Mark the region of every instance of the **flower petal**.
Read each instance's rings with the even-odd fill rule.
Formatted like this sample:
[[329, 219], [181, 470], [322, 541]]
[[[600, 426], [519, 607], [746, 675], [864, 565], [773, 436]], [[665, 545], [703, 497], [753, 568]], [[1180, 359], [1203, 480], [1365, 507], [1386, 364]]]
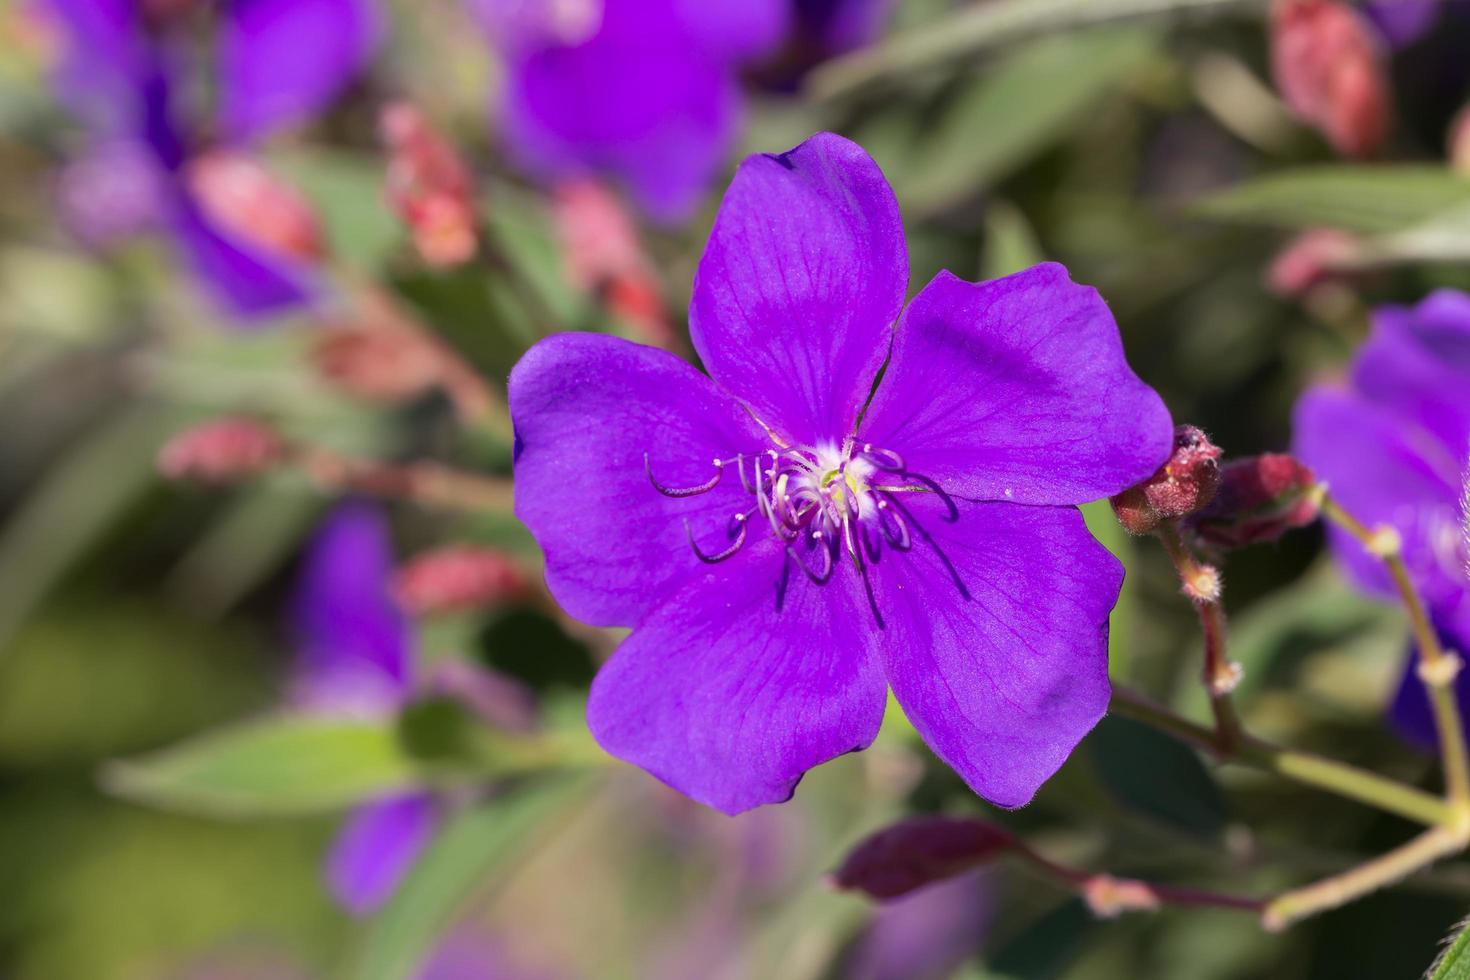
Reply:
[[296, 670], [296, 701], [318, 710], [392, 710], [408, 687], [411, 663], [411, 636], [407, 622], [392, 601], [389, 590], [393, 558], [386, 523], [380, 511], [366, 503], [352, 502], [337, 506], [310, 542], [292, 604], [292, 623], [298, 639]]
[[[1395, 730], [1408, 742], [1428, 752], [1438, 752], [1438, 734], [1424, 684], [1417, 675], [1418, 655], [1413, 644], [1405, 659], [1405, 666], [1389, 711], [1389, 716]], [[1464, 598], [1459, 608], [1449, 615], [1435, 616], [1434, 623], [1439, 640], [1444, 648], [1464, 656], [1470, 653], [1470, 598]], [[1462, 725], [1469, 716], [1465, 713], [1470, 710], [1470, 670], [1461, 669], [1455, 680], [1456, 698], [1460, 706]]]
[[263, 318], [303, 306], [313, 298], [309, 274], [297, 263], [226, 234], [214, 226], [201, 212], [198, 206], [179, 190], [167, 223], [176, 244], [186, 261], [224, 311], [236, 318], [239, 325], [249, 326]]
[[666, 497], [652, 486], [649, 473], [670, 489], [698, 486], [715, 475], [714, 460], [759, 452], [769, 441], [739, 405], [691, 366], [671, 354], [604, 335], [567, 333], [542, 340], [523, 357], [510, 376], [509, 401], [516, 432], [516, 511], [545, 551], [547, 584], [570, 614], [596, 625], [632, 625], [703, 567], [690, 546], [691, 530], [712, 554], [721, 549], [729, 519], [750, 509], [751, 501], [735, 472], [727, 472], [710, 492], [679, 498]]
[[733, 61], [750, 58], [766, 53], [780, 42], [789, 29], [791, 14], [787, 0], [676, 0], [676, 13], [703, 47], [713, 55]]
[[230, 138], [238, 141], [261, 137], [283, 126], [300, 122], [326, 107], [367, 64], [382, 38], [382, 22], [373, 0], [234, 0], [227, 4], [220, 40], [220, 63], [222, 94], [221, 125]]
[[913, 548], [907, 554], [888, 552], [871, 569], [875, 598], [887, 625], [872, 636], [898, 701], [929, 746], [979, 794], [999, 807], [1025, 805], [1106, 711], [1110, 691], [1107, 673], [1108, 618], [1122, 585], [1123, 566], [1091, 537], [1076, 509], [955, 501], [959, 519], [947, 523], [945, 508], [935, 494], [909, 494], [900, 501], [912, 525]]
[[861, 640], [871, 621], [848, 577], [838, 577], [824, 586], [813, 585], [790, 565], [780, 545], [768, 535], [696, 578], [649, 615], [624, 642], [594, 680], [588, 705], [588, 721], [595, 738], [609, 753], [641, 767], [693, 799], [729, 814], [788, 799], [805, 771], [844, 753], [865, 748], [877, 734], [886, 702], [882, 669]]
[[680, 220], [696, 205], [730, 148], [738, 115], [735, 89], [727, 62], [702, 48], [674, 14], [672, 0], [662, 0], [643, 11], [638, 4], [615, 2], [606, 5], [602, 23], [590, 38], [567, 44], [548, 43], [511, 49], [504, 108], [504, 127], [513, 149], [525, 167], [553, 180], [574, 176], [590, 170], [609, 172], [628, 184], [642, 207], [661, 220]]
[[[1406, 558], [1422, 588], [1438, 591], [1440, 577], [1431, 571], [1441, 564], [1442, 548], [1439, 543], [1448, 527], [1453, 535], [1459, 521], [1460, 469], [1440, 442], [1412, 422], [1352, 391], [1320, 387], [1309, 390], [1297, 404], [1294, 416], [1294, 452], [1329, 486], [1331, 494], [1353, 515], [1369, 525], [1388, 524], [1397, 528], [1403, 538]], [[1369, 555], [1357, 540], [1333, 527], [1329, 532], [1335, 556], [1362, 587], [1386, 595], [1393, 594], [1392, 584], [1380, 561]]]
[[1453, 456], [1464, 457], [1470, 444], [1470, 400], [1464, 396], [1470, 389], [1470, 295], [1442, 289], [1411, 310], [1392, 306], [1375, 311], [1373, 335], [1357, 356], [1353, 370], [1353, 385], [1372, 401], [1386, 407], [1437, 436]]
[[1094, 289], [1072, 283], [1062, 265], [1046, 263], [998, 280], [974, 285], [943, 271], [913, 300], [897, 330], [892, 358], [862, 426], [862, 439], [901, 454], [909, 470], [934, 480], [952, 495], [1035, 504], [1075, 504], [1111, 495], [1148, 477], [1168, 458], [1172, 445], [1172, 420], [1158, 395], [1128, 367], [1114, 319]]
[[785, 154], [751, 156], [742, 165], [726, 193], [695, 278], [690, 311], [692, 339], [702, 361], [716, 380], [750, 405], [759, 417], [787, 440], [807, 444], [840, 440], [849, 434], [889, 345], [891, 325], [902, 307], [908, 276], [907, 252], [895, 197], [885, 178], [864, 150], [840, 136], [822, 132]]
[[138, 92], [146, 76], [158, 70], [156, 54], [145, 41], [137, 0], [40, 0], [35, 7], [54, 23], [61, 48], [56, 63], [54, 82], [60, 99], [100, 128], [112, 129], [137, 115]]
[[354, 809], [339, 832], [328, 859], [327, 872], [329, 886], [335, 898], [353, 915], [369, 914], [387, 901], [439, 826], [439, 815], [434, 800], [427, 794], [411, 793], [380, 798]]

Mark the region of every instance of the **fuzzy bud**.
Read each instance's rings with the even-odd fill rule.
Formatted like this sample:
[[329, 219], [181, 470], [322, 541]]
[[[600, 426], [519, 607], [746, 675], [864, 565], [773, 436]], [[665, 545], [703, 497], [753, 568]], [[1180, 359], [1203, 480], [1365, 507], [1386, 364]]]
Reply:
[[1081, 885], [1080, 894], [1094, 915], [1100, 918], [1115, 918], [1127, 911], [1156, 911], [1162, 905], [1159, 897], [1149, 885], [1137, 880], [1116, 878], [1105, 874], [1091, 876]]
[[434, 550], [418, 556], [401, 568], [395, 576], [393, 591], [398, 603], [410, 614], [417, 615], [484, 608], [524, 597], [529, 591], [528, 579], [518, 563], [503, 552], [472, 546], [454, 545]]
[[224, 482], [256, 475], [272, 468], [283, 460], [288, 448], [277, 431], [262, 422], [244, 417], [224, 417], [186, 430], [173, 437], [160, 451], [157, 461], [158, 470], [169, 479], [191, 479], [209, 482]]
[[280, 255], [312, 263], [321, 260], [327, 252], [317, 217], [309, 201], [292, 187], [277, 177], [258, 161], [244, 154], [227, 150], [213, 150], [191, 160], [184, 171], [187, 184], [208, 217], [222, 229], [243, 240]]
[[1150, 533], [1165, 521], [1177, 519], [1198, 511], [1209, 503], [1216, 493], [1220, 477], [1218, 460], [1222, 451], [1211, 442], [1203, 431], [1194, 426], [1180, 425], [1175, 428], [1173, 451], [1169, 459], [1147, 480], [1111, 498], [1113, 509], [1123, 527], [1134, 535]]
[[352, 396], [367, 401], [391, 404], [418, 398], [441, 383], [443, 370], [443, 355], [435, 345], [417, 331], [377, 322], [365, 324], [345, 324], [323, 328], [315, 337], [310, 356], [316, 371], [331, 385]]
[[1293, 238], [1271, 261], [1266, 274], [1267, 285], [1276, 296], [1297, 297], [1324, 283], [1344, 277], [1343, 268], [1351, 263], [1361, 250], [1360, 240], [1348, 232], [1329, 228], [1307, 230]]
[[929, 884], [951, 877], [989, 862], [1013, 846], [1014, 838], [1008, 830], [995, 824], [976, 819], [935, 816], [925, 816], [904, 820], [866, 838], [849, 853], [830, 880], [839, 889], [861, 891], [879, 900], [895, 898]]
[[430, 124], [422, 110], [406, 101], [386, 105], [380, 116], [379, 133], [389, 157], [385, 186], [386, 205], [409, 227], [415, 247], [425, 263], [434, 268], [448, 268], [468, 262], [478, 248], [478, 222], [471, 171], [454, 146]]
[[1382, 50], [1368, 22], [1349, 5], [1338, 0], [1275, 0], [1272, 7], [1270, 29], [1272, 70], [1277, 86], [1291, 111], [1303, 121], [1317, 128], [1341, 155], [1358, 158], [1375, 154], [1386, 141], [1390, 118], [1389, 87]]
[[1219, 490], [1211, 504], [1191, 519], [1190, 528], [1201, 541], [1220, 548], [1234, 548], [1277, 539], [1288, 530], [1306, 525], [1317, 519], [1320, 501], [1316, 478], [1310, 469], [1292, 456], [1284, 454], [1266, 454], [1230, 462], [1222, 469]]

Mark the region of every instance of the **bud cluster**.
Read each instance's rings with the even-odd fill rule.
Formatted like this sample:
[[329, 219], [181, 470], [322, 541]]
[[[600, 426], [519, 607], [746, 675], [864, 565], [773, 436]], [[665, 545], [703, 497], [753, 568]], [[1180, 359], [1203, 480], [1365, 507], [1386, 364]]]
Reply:
[[462, 264], [473, 257], [478, 246], [478, 219], [474, 197], [474, 186], [470, 170], [454, 146], [430, 124], [422, 110], [406, 101], [387, 105], [380, 115], [380, 135], [389, 157], [384, 193], [388, 207], [408, 226], [416, 248], [425, 264], [442, 269]]
[[1175, 430], [1173, 450], [1168, 460], [1147, 480], [1112, 497], [1111, 502], [1120, 523], [1132, 534], [1140, 535], [1152, 532], [1165, 522], [1187, 516], [1206, 506], [1214, 496], [1220, 479], [1219, 460], [1221, 449], [1212, 443], [1203, 431], [1194, 426], [1180, 425]]
[[193, 427], [173, 437], [160, 451], [157, 463], [159, 471], [169, 479], [191, 479], [209, 482], [225, 482], [259, 474], [274, 467], [285, 459], [288, 447], [281, 435], [267, 424], [247, 417], [227, 416]]
[[1389, 85], [1381, 47], [1366, 20], [1347, 3], [1336, 0], [1274, 0], [1270, 22], [1271, 57], [1274, 79], [1292, 113], [1320, 130], [1338, 152], [1351, 157], [1366, 157], [1378, 152], [1386, 140], [1390, 118]]
[[1288, 530], [1308, 525], [1317, 518], [1320, 505], [1319, 485], [1311, 469], [1287, 454], [1266, 454], [1233, 461], [1223, 468], [1218, 492], [1211, 504], [1189, 520], [1190, 530], [1203, 542], [1220, 548], [1237, 548], [1255, 543], [1275, 540]]
[[466, 545], [449, 545], [418, 556], [402, 567], [395, 576], [393, 590], [398, 603], [409, 613], [416, 615], [455, 611], [468, 611], [519, 599], [530, 593], [529, 580], [517, 561], [505, 553], [490, 549]]

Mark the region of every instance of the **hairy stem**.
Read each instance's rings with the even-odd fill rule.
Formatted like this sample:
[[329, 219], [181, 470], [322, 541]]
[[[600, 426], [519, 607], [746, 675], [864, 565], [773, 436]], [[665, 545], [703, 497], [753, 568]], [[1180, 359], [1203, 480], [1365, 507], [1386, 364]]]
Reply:
[[1202, 679], [1215, 719], [1214, 751], [1223, 756], [1231, 755], [1244, 737], [1242, 726], [1230, 696], [1239, 679], [1240, 667], [1229, 660], [1226, 650], [1226, 627], [1224, 610], [1220, 600], [1221, 582], [1218, 570], [1199, 562], [1189, 550], [1173, 522], [1165, 522], [1156, 532], [1174, 564], [1184, 591], [1194, 605], [1201, 623], [1204, 645]]
[[1470, 756], [1454, 689], [1454, 680], [1461, 666], [1459, 657], [1442, 647], [1423, 601], [1411, 579], [1403, 559], [1401, 538], [1393, 528], [1384, 526], [1370, 528], [1345, 510], [1338, 502], [1324, 493], [1320, 513], [1360, 542], [1366, 550], [1384, 563], [1408, 615], [1419, 656], [1417, 674], [1426, 687], [1437, 729], [1445, 773], [1446, 792], [1451, 804], [1470, 814]]
[[1059, 863], [1042, 855], [1020, 840], [1012, 843], [1013, 852], [1042, 874], [1059, 882], [1082, 897], [1098, 916], [1112, 917], [1126, 911], [1153, 911], [1164, 905], [1220, 908], [1259, 912], [1267, 905], [1263, 899], [1214, 892], [1209, 890], [1123, 878], [1088, 872]]
[[1232, 762], [1262, 771], [1275, 773], [1296, 782], [1324, 790], [1428, 826], [1449, 826], [1455, 819], [1455, 809], [1434, 795], [1352, 765], [1312, 754], [1285, 748], [1245, 735], [1231, 755], [1220, 755], [1215, 731], [1186, 719], [1134, 692], [1115, 687], [1110, 708], [1114, 713], [1143, 722], [1177, 738], [1213, 753], [1223, 762]]

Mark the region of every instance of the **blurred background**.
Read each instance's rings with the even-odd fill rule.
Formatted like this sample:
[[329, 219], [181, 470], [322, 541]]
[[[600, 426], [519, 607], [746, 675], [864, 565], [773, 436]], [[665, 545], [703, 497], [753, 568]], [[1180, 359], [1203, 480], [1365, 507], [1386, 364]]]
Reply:
[[[1470, 17], [1464, 3], [1405, 0], [1363, 6], [1187, 0], [791, 1], [765, 25], [706, 25], [675, 0], [297, 0], [0, 0], [0, 884], [0, 975], [21, 980], [176, 978], [1142, 978], [1414, 978], [1470, 903], [1470, 868], [1455, 861], [1383, 894], [1272, 936], [1239, 912], [1185, 909], [1099, 921], [1057, 885], [1005, 863], [880, 907], [823, 882], [856, 840], [902, 814], [988, 810], [923, 747], [894, 706], [877, 746], [814, 770], [791, 803], [729, 818], [697, 806], [591, 746], [581, 715], [588, 681], [616, 638], [566, 622], [540, 591], [537, 548], [510, 512], [505, 376], [527, 345], [555, 330], [606, 330], [686, 354], [689, 282], [725, 183], [744, 153], [782, 151], [823, 128], [857, 139], [890, 177], [907, 224], [914, 291], [942, 268], [976, 280], [1056, 259], [1109, 300], [1135, 370], [1231, 455], [1287, 448], [1292, 403], [1306, 384], [1341, 370], [1378, 303], [1415, 301], [1437, 285], [1470, 286], [1470, 129], [1457, 116], [1470, 95]], [[990, 813], [1050, 856], [1084, 867], [1262, 894], [1339, 869], [1408, 837], [1404, 822], [1251, 772], [1209, 769], [1196, 754], [1132, 722], [1108, 718], [1024, 811]], [[1434, 761], [1395, 740], [1382, 719], [1406, 650], [1402, 615], [1352, 594], [1309, 529], [1231, 556], [1225, 569], [1233, 653], [1246, 669], [1237, 699], [1254, 731], [1432, 788]], [[1203, 720], [1197, 625], [1163, 551], [1122, 535], [1105, 504], [1087, 508], [1096, 533], [1130, 569], [1112, 636], [1112, 675]], [[415, 663], [413, 686], [315, 714], [299, 703], [317, 645], [364, 643]], [[331, 574], [332, 527], [353, 539], [365, 584]], [[363, 622], [320, 628], [309, 609], [358, 601]]]

